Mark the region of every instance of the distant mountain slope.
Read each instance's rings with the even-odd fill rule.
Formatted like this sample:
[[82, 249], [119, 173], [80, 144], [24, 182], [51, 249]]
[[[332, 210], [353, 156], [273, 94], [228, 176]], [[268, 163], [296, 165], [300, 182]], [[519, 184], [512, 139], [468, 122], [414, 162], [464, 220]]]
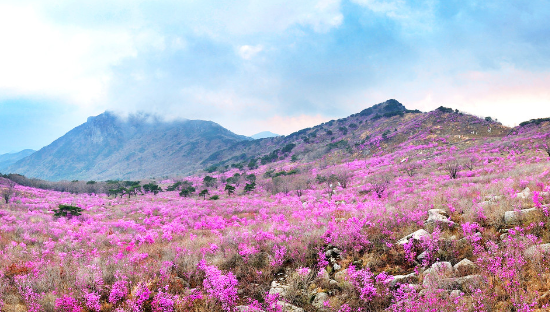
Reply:
[[238, 142], [228, 148], [215, 152], [203, 161], [203, 165], [209, 169], [232, 167], [246, 167], [255, 163], [264, 164], [292, 157], [294, 161], [309, 162], [333, 154], [337, 157], [363, 157], [381, 151], [389, 152], [398, 148], [404, 148], [403, 144], [413, 143], [420, 144], [427, 143], [439, 138], [444, 140], [450, 144], [467, 143], [480, 138], [499, 138], [504, 136], [512, 129], [492, 120], [487, 120], [460, 112], [449, 108], [441, 107], [429, 113], [423, 113], [417, 110], [409, 110], [396, 100], [392, 99], [385, 102], [378, 104], [345, 118], [330, 121], [311, 128], [306, 128], [286, 136], [250, 141]]
[[30, 155], [35, 152], [34, 150], [30, 149], [26, 149], [19, 152], [13, 153], [9, 153], [0, 155], [0, 172], [4, 172], [4, 170], [18, 161]]
[[265, 131], [258, 133], [251, 136], [250, 137], [254, 139], [260, 139], [272, 137], [276, 137], [279, 136], [279, 135], [269, 131]]
[[188, 174], [201, 168], [200, 162], [214, 151], [228, 147], [237, 142], [251, 140], [248, 137], [237, 135], [215, 123], [209, 121], [191, 120], [168, 122], [163, 122], [146, 115], [132, 116], [124, 120], [111, 113], [107, 112], [98, 116], [88, 118], [87, 122], [77, 127], [47, 146], [9, 167], [7, 171], [47, 180], [81, 180], [134, 179], [182, 174]]

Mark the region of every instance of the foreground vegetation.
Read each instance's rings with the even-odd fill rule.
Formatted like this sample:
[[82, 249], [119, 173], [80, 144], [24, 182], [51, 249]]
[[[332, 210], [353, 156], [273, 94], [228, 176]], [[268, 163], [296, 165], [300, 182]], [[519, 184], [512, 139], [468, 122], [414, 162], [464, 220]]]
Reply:
[[[105, 194], [74, 194], [23, 186], [2, 178], [2, 192], [9, 195], [0, 209], [0, 304], [2, 311], [412, 311], [533, 311], [546, 309], [550, 301], [549, 232], [547, 204], [550, 200], [550, 172], [544, 129], [532, 124], [503, 139], [474, 139], [463, 137], [425, 135], [403, 143], [397, 148], [389, 151], [381, 147], [364, 156], [342, 160], [337, 151], [318, 161], [300, 164], [283, 160], [250, 169], [245, 167], [181, 179], [138, 184], [119, 182], [112, 188], [106, 184]], [[145, 191], [141, 185], [150, 185]]]

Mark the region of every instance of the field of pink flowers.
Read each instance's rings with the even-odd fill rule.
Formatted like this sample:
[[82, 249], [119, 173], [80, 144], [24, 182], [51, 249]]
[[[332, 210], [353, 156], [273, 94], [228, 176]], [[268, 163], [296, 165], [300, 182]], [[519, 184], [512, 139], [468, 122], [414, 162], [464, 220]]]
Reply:
[[[278, 162], [245, 172], [258, 177], [256, 190], [245, 193], [242, 182], [231, 195], [224, 191], [224, 179], [242, 171], [234, 170], [212, 176], [219, 180], [205, 199], [199, 196], [181, 197], [177, 191], [115, 198], [102, 194], [72, 194], [15, 186], [16, 195], [0, 207], [0, 305], [3, 311], [380, 311], [543, 311], [550, 301], [550, 234], [546, 204], [550, 202], [550, 159], [539, 147], [543, 135], [530, 129], [503, 138], [477, 139], [459, 137], [424, 138], [420, 141], [402, 143], [394, 152], [377, 151], [367, 157], [330, 162], [325, 160], [304, 164]], [[61, 203], [83, 208], [82, 215], [69, 218], [52, 216]], [[274, 179], [264, 176], [266, 171], [280, 172], [293, 170], [298, 173]], [[204, 175], [187, 178], [200, 192]], [[161, 181], [164, 189], [175, 181]], [[219, 200], [208, 200], [216, 194]]]

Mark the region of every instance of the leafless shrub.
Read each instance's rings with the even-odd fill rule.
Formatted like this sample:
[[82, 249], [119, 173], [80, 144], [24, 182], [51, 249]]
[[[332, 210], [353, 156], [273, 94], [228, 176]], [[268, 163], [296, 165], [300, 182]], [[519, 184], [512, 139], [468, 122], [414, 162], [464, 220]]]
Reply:
[[368, 180], [371, 185], [371, 190], [375, 192], [379, 198], [381, 198], [388, 187], [391, 181], [391, 176], [387, 175], [382, 175], [380, 176], [374, 177]]
[[304, 190], [310, 189], [311, 187], [312, 181], [308, 176], [304, 175], [295, 175], [297, 176], [292, 176], [291, 185], [291, 189], [295, 191], [297, 196], [300, 197], [303, 195]]
[[402, 166], [401, 171], [405, 173], [410, 177], [413, 177], [417, 172], [419, 170], [423, 167], [422, 166], [420, 163], [406, 163], [406, 164]]
[[458, 172], [460, 171], [461, 167], [460, 163], [454, 160], [450, 161], [448, 161], [448, 162], [444, 164], [444, 169], [448, 174], [451, 179], [456, 179], [458, 176]]
[[334, 174], [334, 179], [339, 183], [342, 188], [347, 188], [349, 182], [353, 176], [350, 170], [346, 170], [345, 168], [338, 168]]
[[473, 170], [477, 162], [477, 160], [476, 159], [472, 157], [473, 158], [468, 158], [464, 160], [463, 160], [462, 164], [464, 167], [465, 168], [471, 171]]
[[277, 176], [279, 177], [274, 177], [272, 178], [273, 186], [272, 194], [275, 194], [283, 192], [283, 193], [287, 194], [290, 192], [291, 188], [291, 184], [290, 177], [286, 176]]
[[14, 186], [15, 188], [15, 182], [6, 179], [6, 186], [2, 191], [2, 197], [4, 200], [6, 204], [8, 204], [10, 199], [14, 196], [15, 192]]

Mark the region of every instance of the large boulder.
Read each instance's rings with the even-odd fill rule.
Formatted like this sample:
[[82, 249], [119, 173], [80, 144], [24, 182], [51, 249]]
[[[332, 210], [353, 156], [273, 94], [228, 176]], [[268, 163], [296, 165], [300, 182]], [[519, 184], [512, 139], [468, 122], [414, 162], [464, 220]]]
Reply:
[[423, 286], [426, 288], [444, 288], [439, 286], [441, 280], [446, 278], [452, 276], [454, 272], [452, 266], [450, 262], [436, 262], [428, 269], [424, 271], [424, 275]]

